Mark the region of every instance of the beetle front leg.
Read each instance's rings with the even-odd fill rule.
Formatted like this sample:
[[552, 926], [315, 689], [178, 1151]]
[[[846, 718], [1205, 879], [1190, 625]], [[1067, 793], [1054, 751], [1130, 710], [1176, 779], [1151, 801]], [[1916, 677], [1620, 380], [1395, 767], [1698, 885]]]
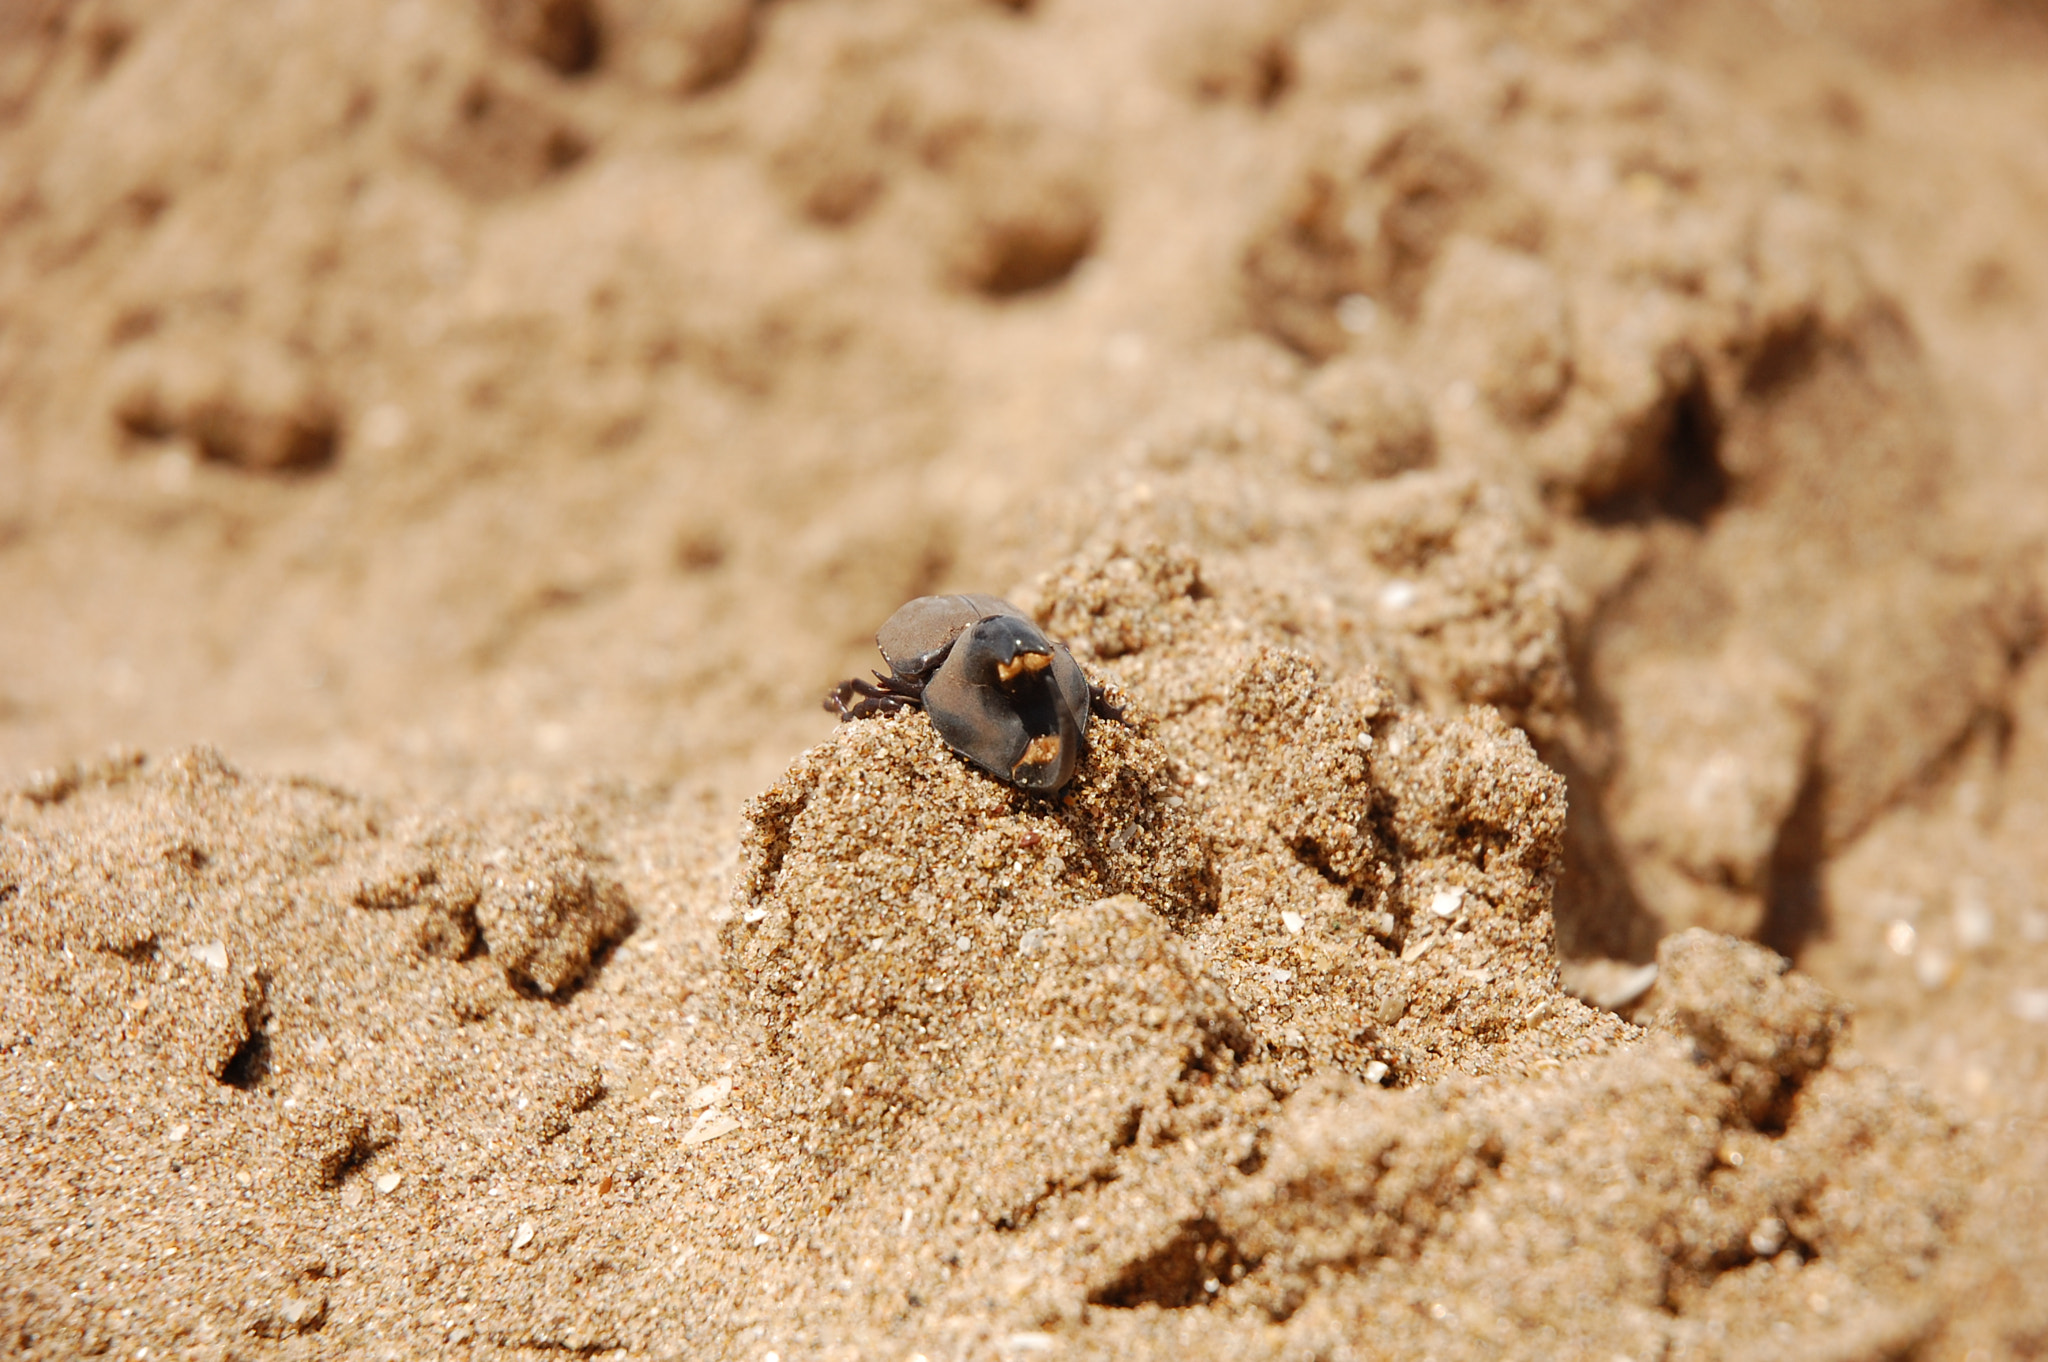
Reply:
[[922, 685], [904, 678], [873, 673], [876, 679], [872, 683], [855, 678], [840, 683], [823, 701], [823, 708], [838, 715], [842, 722], [854, 719], [875, 717], [922, 706]]

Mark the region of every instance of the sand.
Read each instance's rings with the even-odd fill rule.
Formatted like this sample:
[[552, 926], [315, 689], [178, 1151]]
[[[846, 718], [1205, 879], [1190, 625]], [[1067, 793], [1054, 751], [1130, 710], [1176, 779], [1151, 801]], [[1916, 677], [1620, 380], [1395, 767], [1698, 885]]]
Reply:
[[[401, 0], [356, 6], [41, 0], [0, 11], [0, 1268], [0, 1348], [30, 1356], [965, 1358], [2029, 1358], [2048, 1342], [2048, 702], [2045, 447], [2048, 16], [2013, 3], [1564, 4], [995, 0]], [[969, 766], [914, 712], [839, 724], [819, 705], [903, 599], [949, 589], [1002, 593], [1039, 619], [1118, 704], [1057, 799], [1026, 795]]]

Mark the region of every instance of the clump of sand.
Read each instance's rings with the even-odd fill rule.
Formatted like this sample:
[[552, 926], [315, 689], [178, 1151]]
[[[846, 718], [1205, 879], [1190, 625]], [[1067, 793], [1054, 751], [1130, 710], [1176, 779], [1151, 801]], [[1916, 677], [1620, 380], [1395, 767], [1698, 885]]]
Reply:
[[[842, 725], [749, 805], [728, 907], [699, 869], [689, 908], [633, 835], [602, 835], [602, 802], [543, 818], [404, 817], [316, 783], [250, 780], [204, 749], [157, 764], [126, 757], [34, 786], [11, 801], [0, 859], [1, 958], [28, 1011], [10, 1021], [9, 1166], [67, 1172], [62, 1192], [20, 1200], [6, 1251], [36, 1272], [9, 1300], [16, 1338], [43, 1352], [169, 1336], [197, 1349], [318, 1333], [325, 1346], [682, 1349], [880, 1347], [1181, 1348], [1203, 1356], [1283, 1355], [1358, 1338], [1459, 1356], [1583, 1349], [1719, 1356], [1768, 1339], [1845, 1350], [1907, 1345], [1938, 1318], [1940, 1268], [1963, 1198], [1956, 1131], [1922, 1100], [1841, 1050], [1842, 1006], [1763, 950], [1696, 931], [1667, 940], [1638, 1028], [1561, 991], [1548, 907], [1562, 847], [1562, 783], [1492, 711], [1435, 718], [1364, 670], [1324, 677], [1253, 604], [1207, 589], [1193, 560], [1162, 553], [1073, 562], [1040, 585], [1049, 619], [1065, 619], [1128, 704], [1128, 719], [1099, 723], [1076, 781], [1053, 800], [1009, 789], [954, 756], [919, 712]], [[721, 918], [722, 965], [684, 924]]]
[[[1597, 1350], [1714, 1355], [1816, 1288], [1801, 1266], [1868, 1212], [1919, 1226], [1917, 1260], [1880, 1255], [1821, 1268], [1843, 1314], [1812, 1321], [1800, 1336], [1848, 1348], [1918, 1336], [1929, 1309], [1899, 1296], [1938, 1255], [1959, 1191], [1908, 1175], [1914, 1161], [1939, 1162], [1955, 1135], [1932, 1110], [1874, 1071], [1832, 1067], [1843, 1008], [1768, 952], [1697, 932], [1668, 941], [1640, 1031], [1561, 992], [1547, 909], [1562, 837], [1561, 784], [1518, 733], [1484, 711], [1444, 721], [1402, 704], [1370, 673], [1324, 682], [1308, 659], [1267, 641], [1273, 626], [1203, 590], [1194, 564], [1158, 554], [1074, 565], [1044, 583], [1041, 604], [1087, 654], [1113, 638], [1132, 719], [1099, 726], [1076, 784], [1058, 801], [1026, 796], [972, 772], [916, 713], [845, 725], [749, 807], [742, 877], [723, 934], [735, 1005], [761, 1027], [765, 1110], [797, 1139], [831, 1210], [810, 1232], [849, 1257], [870, 1237], [913, 1231], [915, 1248], [874, 1269], [911, 1305], [910, 1336], [965, 1316], [1107, 1354], [1151, 1340], [1215, 1357], [1329, 1349], [1369, 1329], [1378, 1348], [1482, 1355]], [[1120, 862], [1101, 853], [1164, 834], [1183, 854]], [[833, 1336], [830, 1327], [786, 1337], [800, 1349]]]

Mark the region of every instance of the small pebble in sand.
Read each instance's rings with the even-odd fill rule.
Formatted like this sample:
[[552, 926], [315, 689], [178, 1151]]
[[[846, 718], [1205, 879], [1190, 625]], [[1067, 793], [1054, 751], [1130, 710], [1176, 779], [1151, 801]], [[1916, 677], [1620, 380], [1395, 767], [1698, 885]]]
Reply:
[[2013, 990], [2009, 1000], [2010, 1009], [2015, 1016], [2021, 1020], [2034, 1023], [2048, 1023], [2048, 988], [2022, 988]]
[[228, 956], [225, 943], [217, 940], [203, 943], [195, 943], [188, 948], [191, 956], [197, 961], [217, 971], [225, 971], [228, 966]]
[[1748, 1244], [1752, 1252], [1759, 1258], [1768, 1258], [1777, 1254], [1784, 1246], [1787, 1235], [1787, 1228], [1782, 1220], [1776, 1217], [1767, 1217], [1758, 1223], [1748, 1236]]
[[1654, 962], [1633, 965], [1625, 961], [1602, 959], [1565, 961], [1559, 971], [1565, 992], [1590, 1004], [1610, 1011], [1629, 1006], [1642, 998], [1659, 978], [1659, 966]]
[[287, 1296], [279, 1304], [277, 1314], [286, 1326], [294, 1331], [301, 1331], [325, 1315], [325, 1302], [296, 1296]]
[[1383, 1061], [1375, 1060], [1368, 1063], [1363, 1070], [1363, 1076], [1367, 1082], [1377, 1085], [1383, 1084], [1390, 1072], [1389, 1066]]
[[1378, 304], [1367, 295], [1353, 293], [1341, 298], [1336, 309], [1336, 318], [1340, 327], [1349, 334], [1359, 336], [1368, 334], [1375, 329], [1378, 317]]
[[1958, 946], [1965, 951], [1979, 951], [1990, 945], [1995, 935], [1996, 920], [1983, 883], [1973, 878], [1963, 878], [1954, 885], [1952, 910], [1955, 935]]
[[1465, 892], [1461, 887], [1438, 891], [1432, 898], [1429, 905], [1430, 912], [1435, 916], [1441, 918], [1449, 918], [1455, 915], [1463, 905]]
[[1954, 957], [1946, 951], [1931, 947], [1920, 952], [1914, 966], [1915, 977], [1923, 989], [1935, 991], [1947, 986], [1955, 977], [1958, 968]]
[[1389, 613], [1398, 613], [1404, 611], [1414, 604], [1419, 593], [1415, 583], [1398, 579], [1386, 584], [1379, 593], [1378, 602], [1382, 610]]
[[1305, 920], [1300, 913], [1289, 910], [1281, 912], [1282, 925], [1288, 934], [1293, 935], [1299, 934], [1304, 930]]
[[516, 1251], [525, 1247], [532, 1242], [536, 1234], [535, 1226], [531, 1222], [521, 1221], [517, 1227], [512, 1238], [511, 1245], [512, 1250]]
[[190, 450], [185, 448], [170, 448], [158, 455], [152, 465], [152, 479], [159, 491], [167, 495], [177, 495], [189, 490], [194, 479], [197, 463]]
[[1885, 943], [1893, 953], [1902, 957], [1909, 957], [1915, 953], [1918, 938], [1916, 929], [1910, 922], [1900, 919], [1890, 923], [1885, 930]]
[[395, 1191], [403, 1180], [403, 1174], [399, 1172], [388, 1172], [377, 1177], [374, 1182], [375, 1190], [381, 1195], [387, 1195]]
[[1110, 336], [1104, 346], [1104, 357], [1111, 367], [1128, 372], [1141, 368], [1146, 361], [1148, 349], [1145, 337], [1139, 333], [1128, 331], [1119, 331]]
[[386, 402], [372, 407], [365, 415], [362, 427], [363, 440], [371, 448], [382, 451], [390, 449], [403, 442], [410, 430], [410, 419], [402, 407]]

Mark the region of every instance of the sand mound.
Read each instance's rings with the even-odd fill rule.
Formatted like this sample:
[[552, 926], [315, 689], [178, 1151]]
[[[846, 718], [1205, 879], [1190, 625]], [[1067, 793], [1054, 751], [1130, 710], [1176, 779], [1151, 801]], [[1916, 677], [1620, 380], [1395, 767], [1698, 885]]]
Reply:
[[1842, 1006], [1767, 952], [1696, 931], [1667, 940], [1640, 1031], [1559, 991], [1545, 908], [1561, 835], [1557, 781], [1498, 719], [1430, 720], [1371, 683], [1329, 685], [1210, 596], [1160, 645], [1153, 612], [1129, 620], [1158, 668], [1225, 670], [1199, 708], [1100, 726], [1081, 774], [1057, 802], [1022, 795], [970, 769], [914, 714], [845, 725], [752, 804], [725, 938], [725, 1006], [593, 1021], [586, 999], [661, 986], [611, 949], [634, 909], [570, 820], [420, 825], [318, 785], [247, 780], [203, 749], [155, 766], [121, 762], [11, 804], [0, 882], [18, 1085], [7, 1092], [10, 1167], [67, 1171], [64, 1192], [18, 1202], [6, 1251], [38, 1271], [8, 1302], [19, 1343], [56, 1352], [133, 1337], [131, 1319], [193, 1347], [320, 1331], [324, 1346], [701, 1347], [737, 1328], [798, 1351], [888, 1337], [1102, 1352], [1172, 1345], [1215, 1357], [1333, 1348], [1368, 1331], [1385, 1349], [1536, 1356], [1591, 1349], [1716, 1356], [1764, 1344], [1854, 1353], [1909, 1345], [1936, 1327], [1938, 1267], [1964, 1199], [1954, 1128], [1881, 1071], [1838, 1058]]
[[[1844, 1010], [1769, 953], [1696, 931], [1667, 941], [1647, 1035], [1560, 992], [1546, 909], [1562, 836], [1560, 785], [1519, 734], [1485, 712], [1445, 722], [1400, 705], [1370, 676], [1333, 687], [1198, 584], [1199, 572], [1156, 556], [1068, 570], [1047, 595], [1049, 617], [1089, 617], [1133, 674], [1141, 657], [1158, 690], [1129, 683], [1135, 733], [1104, 723], [1076, 784], [1057, 802], [1008, 791], [951, 756], [920, 714], [848, 724], [750, 806], [744, 868], [724, 937], [738, 1005], [762, 1027], [774, 1124], [795, 1133], [833, 1211], [808, 1230], [844, 1255], [893, 1229], [916, 1247], [876, 1269], [923, 1322], [962, 1316], [1028, 1333], [1049, 1328], [1108, 1356], [1147, 1340], [1218, 1357], [1328, 1349], [1370, 1330], [1376, 1348], [1541, 1356], [1562, 1350], [1717, 1355], [1774, 1314], [1806, 1257], [1823, 1257], [1842, 1315], [1812, 1320], [1798, 1347], [1899, 1346], [1929, 1328], [1929, 1310], [1898, 1295], [1940, 1252], [1960, 1194], [1908, 1169], [1942, 1162], [1955, 1137], [1938, 1115], [1878, 1073], [1827, 1068]], [[1852, 1268], [1817, 1249], [1867, 1212], [1916, 1227], [1917, 1262], [1879, 1255]], [[1160, 836], [1184, 854], [1162, 858], [1144, 842]]]

